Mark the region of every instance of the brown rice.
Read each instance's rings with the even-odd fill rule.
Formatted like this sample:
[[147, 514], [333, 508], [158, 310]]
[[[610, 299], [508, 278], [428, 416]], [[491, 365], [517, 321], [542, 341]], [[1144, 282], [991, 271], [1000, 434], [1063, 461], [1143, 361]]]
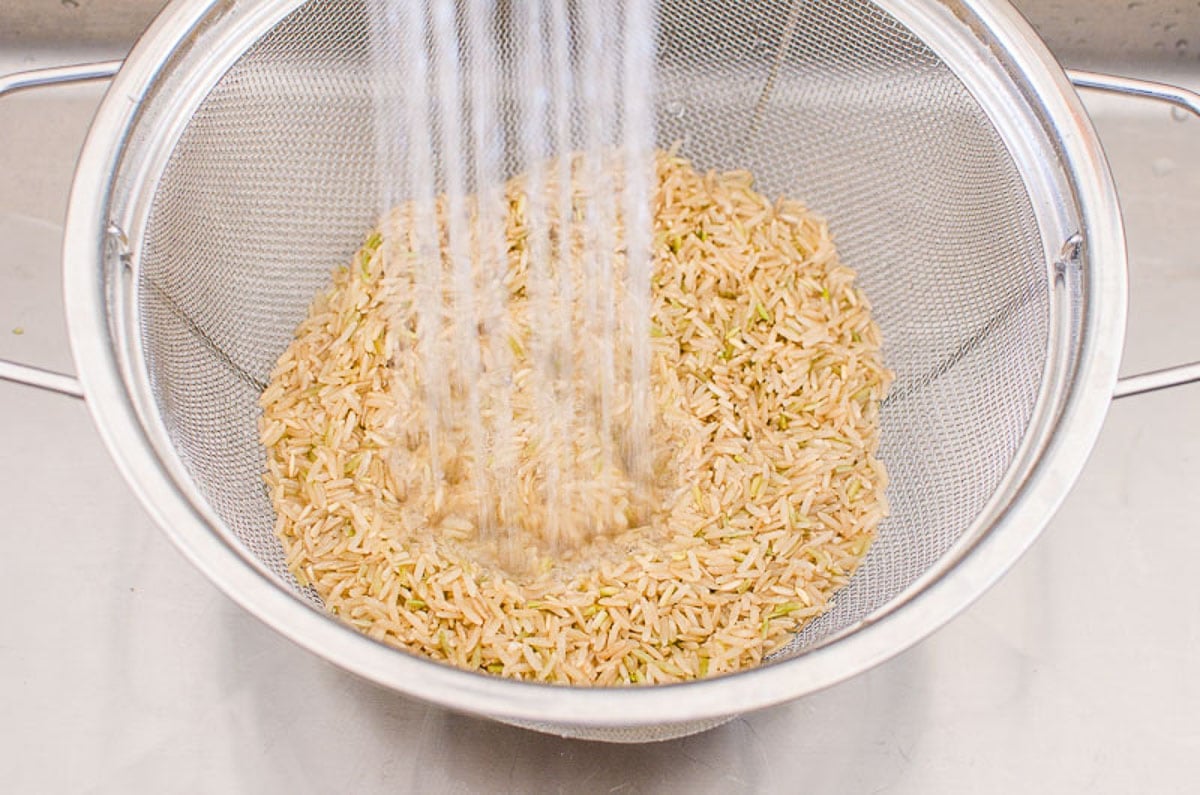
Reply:
[[[660, 152], [656, 160], [652, 391], [660, 414], [655, 441], [666, 474], [648, 524], [607, 517], [604, 529], [562, 559], [574, 561], [517, 574], [470, 550], [470, 512], [445, 509], [431, 519], [429, 485], [396, 467], [390, 451], [401, 445], [417, 399], [403, 356], [409, 356], [389, 296], [387, 223], [333, 278], [332, 287], [317, 296], [262, 395], [261, 437], [269, 457], [266, 478], [289, 568], [301, 584], [314, 586], [329, 611], [379, 641], [469, 669], [525, 679], [588, 685], [675, 681], [726, 672], [757, 663], [824, 610], [865, 554], [886, 511], [884, 469], [877, 460], [878, 408], [892, 377], [881, 363], [879, 331], [851, 270], [839, 261], [826, 225], [792, 199], [772, 203], [754, 191], [748, 172], [698, 173], [683, 157]], [[586, 513], [609, 504], [620, 477], [596, 478], [593, 494], [578, 495]], [[521, 234], [523, 182], [516, 178], [507, 185], [510, 241]], [[510, 268], [520, 269], [519, 246], [509, 246]]]

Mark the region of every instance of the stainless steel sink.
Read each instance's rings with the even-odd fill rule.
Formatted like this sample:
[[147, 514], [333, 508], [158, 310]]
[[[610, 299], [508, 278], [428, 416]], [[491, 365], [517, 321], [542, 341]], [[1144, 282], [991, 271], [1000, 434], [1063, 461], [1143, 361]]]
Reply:
[[[1037, 545], [1001, 583], [960, 619], [894, 661], [814, 697], [752, 715], [704, 735], [654, 746], [613, 749], [520, 732], [400, 699], [328, 667], [242, 614], [169, 546], [116, 473], [80, 403], [0, 382], [0, 505], [4, 505], [0, 573], [11, 603], [0, 622], [0, 779], [10, 791], [391, 791], [580, 789], [590, 791], [945, 791], [1008, 792], [1031, 783], [1036, 791], [1185, 791], [1195, 786], [1195, 756], [1200, 744], [1200, 631], [1194, 575], [1200, 495], [1200, 386], [1118, 402], [1079, 486]], [[1117, 179], [1130, 246], [1131, 304], [1124, 370], [1131, 373], [1200, 358], [1200, 123], [1148, 101], [1084, 95]], [[56, 369], [71, 370], [59, 289], [59, 244], [74, 162], [103, 85], [27, 92], [0, 100], [0, 356]], [[1176, 83], [1200, 91], [1200, 4], [1192, 0], [1019, 0], [1021, 8], [1065, 65]], [[6, 0], [0, 4], [0, 72], [121, 57], [164, 3], [160, 0]]]

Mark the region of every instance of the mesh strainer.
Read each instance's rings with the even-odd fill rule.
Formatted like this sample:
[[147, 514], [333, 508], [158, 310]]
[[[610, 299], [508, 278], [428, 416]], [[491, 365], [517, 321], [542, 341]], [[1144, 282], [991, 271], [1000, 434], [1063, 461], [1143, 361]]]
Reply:
[[[882, 457], [891, 473], [891, 512], [869, 557], [831, 610], [761, 668], [689, 684], [588, 690], [521, 683], [467, 673], [382, 646], [324, 614], [315, 595], [296, 586], [283, 564], [265, 488], [255, 403], [272, 366], [333, 266], [347, 261], [377, 217], [366, 11], [354, 0], [180, 0], [163, 13], [123, 65], [96, 118], [77, 171], [65, 244], [66, 301], [81, 389], [66, 377], [0, 363], [0, 375], [86, 396], [100, 429], [131, 484], [183, 552], [235, 600], [289, 638], [348, 669], [412, 696], [560, 734], [616, 740], [660, 739], [706, 728], [735, 714], [805, 694], [863, 670], [914, 643], [976, 598], [1031, 542], [1070, 487], [1093, 443], [1113, 391], [1124, 330], [1126, 254], [1115, 196], [1097, 140], [1065, 76], [1017, 14], [1001, 3], [906, 0], [767, 0], [755, 3], [661, 0], [657, 62], [659, 143], [680, 142], [699, 168], [750, 169], [764, 193], [798, 196], [826, 218], [875, 306], [897, 382], [884, 407]], [[0, 89], [111, 74], [116, 64], [10, 78]], [[1127, 393], [1200, 377], [1194, 365], [1126, 382]], [[1116, 88], [1154, 94], [1156, 87], [1124, 82]], [[1199, 109], [1195, 96], [1167, 97]]]

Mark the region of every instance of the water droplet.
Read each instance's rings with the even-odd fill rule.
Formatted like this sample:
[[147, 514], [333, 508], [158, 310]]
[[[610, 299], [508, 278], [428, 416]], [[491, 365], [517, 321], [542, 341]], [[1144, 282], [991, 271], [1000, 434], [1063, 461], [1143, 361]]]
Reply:
[[1127, 6], [1129, 10], [1134, 10], [1142, 6], [1144, 3], [1137, 0], [1132, 0], [1134, 1], [1129, 2]]
[[1155, 176], [1162, 177], [1172, 173], [1176, 168], [1176, 164], [1172, 159], [1165, 157], [1158, 157], [1152, 163], [1152, 170]]
[[685, 107], [683, 103], [679, 101], [672, 101], [667, 104], [665, 109], [668, 114], [676, 118], [682, 118], [685, 111]]
[[1178, 51], [1183, 52], [1187, 50], [1189, 45], [1188, 39], [1181, 38], [1176, 41], [1175, 46]]
[[1188, 111], [1180, 107], [1171, 107], [1171, 115], [1174, 120], [1178, 122], [1184, 122], [1188, 120], [1191, 115]]

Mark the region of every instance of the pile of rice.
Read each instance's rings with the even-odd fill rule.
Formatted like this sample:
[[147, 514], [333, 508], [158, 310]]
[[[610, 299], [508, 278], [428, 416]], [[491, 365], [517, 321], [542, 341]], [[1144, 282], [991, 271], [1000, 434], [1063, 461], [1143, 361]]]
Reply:
[[[758, 663], [824, 610], [863, 558], [886, 511], [884, 470], [877, 458], [879, 405], [892, 378], [881, 362], [880, 334], [851, 270], [840, 262], [826, 225], [793, 200], [770, 201], [754, 191], [748, 172], [698, 173], [683, 157], [659, 152], [654, 207], [652, 393], [660, 418], [655, 427], [657, 502], [645, 521], [619, 521], [550, 565], [524, 570], [500, 565], [470, 542], [481, 537], [468, 511], [446, 509], [446, 498], [396, 464], [398, 448], [410, 463], [430, 454], [411, 434], [412, 406], [397, 397], [420, 393], [414, 370], [403, 365], [415, 347], [395, 318], [393, 278], [387, 274], [388, 225], [373, 236], [314, 302], [261, 397], [261, 435], [269, 463], [266, 476], [289, 569], [301, 584], [313, 586], [330, 612], [382, 642], [465, 668], [516, 678], [582, 685], [671, 682], [727, 672]], [[518, 241], [525, 221], [522, 181], [507, 184], [511, 311], [521, 313], [519, 283], [528, 258]], [[604, 506], [616, 480], [602, 476], [578, 504]]]

